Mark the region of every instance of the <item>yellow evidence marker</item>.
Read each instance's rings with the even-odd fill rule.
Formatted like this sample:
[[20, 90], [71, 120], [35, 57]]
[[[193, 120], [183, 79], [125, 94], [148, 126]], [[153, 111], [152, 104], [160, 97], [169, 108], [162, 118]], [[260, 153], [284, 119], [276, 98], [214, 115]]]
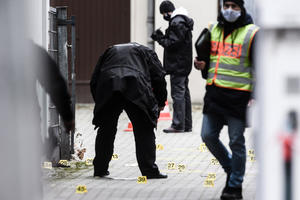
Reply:
[[93, 159], [91, 158], [87, 159], [86, 158], [85, 165], [88, 166], [92, 166], [93, 164]]
[[211, 164], [215, 165], [219, 165], [219, 161], [215, 158], [212, 158], [211, 160]]
[[185, 171], [186, 167], [184, 164], [179, 164], [178, 167], [179, 172], [181, 172]]
[[255, 162], [256, 161], [256, 157], [253, 155], [254, 156], [250, 156], [250, 162]]
[[207, 178], [205, 179], [214, 180], [216, 179], [216, 173], [208, 173]]
[[147, 182], [147, 177], [145, 176], [139, 176], [137, 179], [137, 183], [142, 184], [148, 183]]
[[87, 193], [87, 189], [85, 185], [78, 185], [76, 188], [76, 193], [81, 194]]
[[52, 162], [44, 162], [43, 164], [43, 168], [48, 169], [52, 169]]
[[214, 187], [214, 180], [206, 178], [204, 182], [204, 187]]
[[61, 160], [57, 163], [63, 166], [68, 167], [70, 166], [70, 164], [68, 160]]
[[255, 150], [251, 149], [249, 150], [248, 151], [248, 156], [250, 157], [255, 155], [254, 151]]
[[207, 152], [207, 148], [205, 144], [206, 143], [202, 143], [198, 148], [199, 151], [200, 149], [200, 152]]
[[168, 170], [175, 170], [176, 168], [176, 164], [173, 162], [169, 162], [168, 165]]
[[118, 154], [113, 154], [112, 156], [112, 160], [118, 160], [119, 157]]
[[160, 144], [157, 144], [156, 147], [157, 150], [164, 150], [164, 146]]

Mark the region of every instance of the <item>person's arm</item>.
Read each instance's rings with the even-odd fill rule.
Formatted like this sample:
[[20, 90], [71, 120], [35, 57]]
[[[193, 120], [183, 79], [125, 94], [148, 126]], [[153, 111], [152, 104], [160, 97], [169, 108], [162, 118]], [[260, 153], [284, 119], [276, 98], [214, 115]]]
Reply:
[[38, 61], [34, 63], [36, 70], [38, 80], [47, 93], [49, 94], [51, 99], [56, 107], [59, 114], [60, 114], [64, 121], [67, 131], [73, 130], [75, 125], [73, 113], [71, 107], [71, 99], [68, 90], [66, 82], [62, 76], [58, 67], [54, 61], [49, 55], [46, 50], [38, 46], [34, 45], [34, 51], [38, 59]]
[[186, 35], [189, 30], [185, 25], [184, 23], [180, 22], [174, 22], [170, 24], [170, 25], [166, 35], [163, 37], [158, 39], [158, 43], [165, 48], [179, 48], [181, 44], [185, 42]]
[[167, 99], [167, 93], [165, 77], [166, 73], [163, 68], [161, 63], [155, 52], [151, 50], [148, 50], [148, 63], [150, 68], [149, 69], [150, 73], [151, 83], [155, 97], [157, 100], [159, 108], [162, 109], [165, 105], [165, 103]]
[[253, 87], [252, 92], [253, 90], [251, 97], [251, 101], [250, 99], [248, 106], [252, 105], [255, 98], [255, 91], [254, 93], [256, 86], [256, 75], [255, 58], [255, 52], [256, 44], [255, 40], [256, 42], [258, 31], [254, 36], [250, 47], [249, 58], [251, 65], [251, 71], [253, 82]]
[[255, 45], [256, 41], [255, 43], [257, 37], [259, 36], [256, 36], [260, 34], [257, 32], [254, 36], [250, 47], [249, 60], [250, 58], [251, 66], [254, 70], [255, 68], [255, 49], [256, 43]]
[[103, 60], [103, 56], [104, 54], [100, 56], [97, 63], [95, 68], [91, 77], [90, 84], [90, 88], [92, 96], [94, 100], [95, 102], [96, 100], [96, 94], [97, 86], [97, 82], [100, 76], [101, 66]]

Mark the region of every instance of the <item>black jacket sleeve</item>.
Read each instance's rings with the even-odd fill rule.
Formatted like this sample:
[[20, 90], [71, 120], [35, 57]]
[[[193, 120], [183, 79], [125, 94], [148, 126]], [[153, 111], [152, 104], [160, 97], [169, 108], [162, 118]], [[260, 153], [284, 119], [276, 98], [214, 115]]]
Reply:
[[[253, 91], [257, 90], [256, 89], [256, 68], [255, 63], [256, 63], [255, 59], [255, 55], [256, 41], [258, 36], [256, 35], [259, 35], [259, 32], [257, 32], [254, 37], [252, 41], [252, 43], [250, 49], [249, 57], [251, 64], [251, 69], [252, 67], [251, 71], [253, 79]], [[254, 94], [256, 93], [252, 92], [252, 98], [254, 98]]]
[[165, 102], [167, 99], [167, 93], [165, 77], [166, 73], [163, 68], [161, 63], [158, 58], [155, 52], [151, 50], [148, 50], [148, 57], [147, 61], [150, 68], [150, 73], [151, 83], [153, 90], [153, 92], [158, 103], [159, 108], [160, 107], [164, 107], [165, 106]]
[[255, 56], [255, 45], [256, 47], [255, 43], [256, 39], [258, 36], [256, 35], [260, 34], [258, 32], [254, 35], [250, 49], [249, 57], [251, 64], [252, 68], [255, 69], [255, 58], [254, 60]]
[[92, 96], [95, 102], [97, 87], [97, 80], [99, 79], [100, 75], [101, 64], [103, 59], [103, 55], [102, 54], [99, 58], [93, 73], [91, 79], [90, 84], [90, 88]]
[[158, 43], [165, 48], [169, 48], [172, 49], [180, 47], [181, 44], [185, 42], [185, 39], [187, 31], [189, 31], [188, 27], [182, 22], [178, 21], [174, 22], [171, 22], [169, 28], [168, 28], [164, 37], [158, 40]]
[[67, 87], [66, 82], [62, 76], [58, 67], [54, 61], [49, 55], [46, 50], [40, 47], [33, 45], [34, 52], [38, 59], [38, 61], [34, 63], [36, 70], [38, 80], [42, 86], [45, 90], [50, 96], [59, 113], [65, 121], [69, 121], [73, 119], [73, 115], [71, 107], [71, 101], [69, 93]]

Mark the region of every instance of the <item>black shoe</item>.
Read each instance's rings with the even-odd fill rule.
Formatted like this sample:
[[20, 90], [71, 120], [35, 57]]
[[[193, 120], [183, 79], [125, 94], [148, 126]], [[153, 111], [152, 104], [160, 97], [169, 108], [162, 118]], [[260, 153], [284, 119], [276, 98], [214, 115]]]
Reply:
[[104, 177], [109, 175], [110, 174], [109, 171], [104, 171], [106, 172], [94, 172], [94, 177]]
[[226, 190], [221, 196], [221, 200], [241, 200], [243, 199], [242, 194], [242, 187], [232, 187], [228, 186]]
[[228, 191], [228, 187], [230, 187], [228, 185], [231, 173], [227, 173], [227, 176], [225, 186], [222, 191], [222, 195]]
[[185, 129], [184, 132], [192, 132], [192, 128], [187, 128], [189, 129]]
[[176, 129], [172, 127], [170, 127], [166, 129], [163, 129], [163, 132], [168, 133], [180, 133], [184, 132], [184, 130]]
[[160, 174], [150, 175], [144, 175], [148, 178], [146, 179], [161, 179], [169, 177], [168, 176], [164, 174], [158, 173]]

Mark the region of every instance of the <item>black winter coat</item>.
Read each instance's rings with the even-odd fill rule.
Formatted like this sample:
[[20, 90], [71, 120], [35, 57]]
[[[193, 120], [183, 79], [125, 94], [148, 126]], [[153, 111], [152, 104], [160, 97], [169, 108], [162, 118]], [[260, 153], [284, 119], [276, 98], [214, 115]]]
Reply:
[[101, 109], [111, 97], [113, 93], [117, 91], [122, 93], [125, 97], [144, 111], [155, 127], [159, 116], [159, 111], [158, 107], [163, 107], [167, 98], [166, 82], [164, 78], [166, 74], [155, 52], [144, 46], [134, 43], [129, 43], [127, 44], [115, 45], [107, 49], [99, 59], [92, 76], [90, 84], [91, 92], [95, 103], [93, 124], [97, 127], [99, 126], [98, 119], [101, 114]]
[[164, 47], [164, 59], [163, 64], [167, 74], [172, 74], [188, 76], [191, 71], [192, 67], [192, 32], [194, 23], [192, 19], [184, 15], [177, 15], [170, 20], [168, 29], [166, 29], [165, 36], [161, 39], [158, 40], [158, 43]]

